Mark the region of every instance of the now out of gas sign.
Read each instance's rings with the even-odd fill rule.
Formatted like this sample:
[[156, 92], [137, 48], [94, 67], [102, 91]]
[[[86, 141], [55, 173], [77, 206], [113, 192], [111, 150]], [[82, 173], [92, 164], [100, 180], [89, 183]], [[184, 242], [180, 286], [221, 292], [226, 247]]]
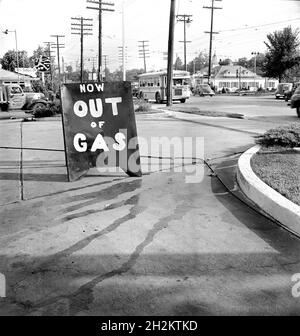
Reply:
[[77, 180], [87, 172], [89, 168], [96, 167], [102, 172], [116, 171], [113, 168], [118, 167], [131, 176], [141, 176], [140, 158], [134, 110], [130, 82], [112, 82], [110, 83], [88, 83], [68, 84], [62, 85], [62, 97], [63, 119], [66, 157], [69, 181]]

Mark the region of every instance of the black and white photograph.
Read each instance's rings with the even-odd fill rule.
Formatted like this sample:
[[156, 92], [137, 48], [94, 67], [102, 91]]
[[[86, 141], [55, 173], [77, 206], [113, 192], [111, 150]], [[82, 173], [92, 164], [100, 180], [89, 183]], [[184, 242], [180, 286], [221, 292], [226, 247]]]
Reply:
[[175, 331], [181, 335], [201, 334], [201, 317], [248, 316], [300, 316], [300, 0], [0, 0], [0, 317], [97, 317], [97, 328], [85, 335], [161, 334]]

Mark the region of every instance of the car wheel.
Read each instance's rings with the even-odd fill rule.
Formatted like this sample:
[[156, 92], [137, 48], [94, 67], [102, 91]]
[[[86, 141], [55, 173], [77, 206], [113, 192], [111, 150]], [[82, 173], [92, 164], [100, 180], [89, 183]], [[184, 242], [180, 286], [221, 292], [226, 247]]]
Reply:
[[186, 101], [186, 99], [181, 99], [180, 101], [181, 103], [185, 103]]
[[161, 104], [162, 102], [161, 97], [159, 92], [157, 92], [155, 98], [157, 104]]
[[299, 105], [296, 109], [297, 115], [300, 119], [300, 107]]

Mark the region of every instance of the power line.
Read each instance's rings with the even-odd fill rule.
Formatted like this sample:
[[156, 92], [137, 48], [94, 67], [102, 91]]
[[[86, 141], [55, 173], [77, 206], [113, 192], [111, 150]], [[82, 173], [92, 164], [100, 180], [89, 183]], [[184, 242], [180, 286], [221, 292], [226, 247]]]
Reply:
[[64, 35], [51, 35], [51, 37], [55, 37], [57, 42], [52, 44], [56, 46], [54, 47], [53, 45], [52, 47], [56, 48], [57, 52], [58, 68], [58, 76], [59, 88], [60, 90], [61, 84], [61, 80], [60, 63], [60, 49], [65, 48], [65, 45], [59, 43], [59, 38], [62, 38], [66, 36]]
[[143, 40], [141, 41], [137, 41], [140, 43], [139, 48], [139, 58], [143, 58], [144, 62], [144, 71], [147, 72], [146, 59], [150, 57], [149, 50], [149, 44], [148, 46], [149, 41], [147, 40]]
[[183, 22], [184, 24], [184, 41], [180, 41], [178, 42], [184, 43], [184, 63], [185, 69], [187, 72], [187, 67], [186, 50], [186, 44], [192, 42], [186, 40], [186, 24], [188, 24], [192, 22], [191, 17], [193, 16], [191, 15], [184, 14], [182, 15], [176, 15], [177, 21], [178, 22]]
[[[73, 17], [70, 19], [74, 21], [72, 22], [71, 23], [71, 34], [76, 35], [80, 35], [80, 58], [81, 60], [80, 65], [80, 76], [81, 84], [83, 81], [83, 70], [84, 66], [83, 55], [83, 36], [86, 35], [92, 35], [92, 33], [90, 33], [92, 30], [93, 25], [88, 23], [84, 23], [87, 21], [90, 22], [93, 20], [89, 18], [77, 17]], [[80, 23], [76, 22], [80, 21]]]
[[213, 29], [214, 9], [223, 9], [219, 7], [214, 7], [214, 2], [217, 1], [223, 1], [221, 0], [211, 0], [212, 2], [211, 6], [203, 6], [203, 8], [212, 10], [211, 11], [211, 23], [210, 32], [204, 32], [210, 34], [209, 52], [209, 59], [208, 76], [208, 83], [210, 83], [211, 72], [212, 54], [212, 40], [213, 34], [218, 34], [218, 32], [214, 32]]
[[99, 21], [99, 26], [98, 47], [98, 81], [102, 81], [102, 12], [108, 11], [112, 12], [116, 11], [110, 7], [115, 5], [114, 3], [104, 2], [101, 0], [96, 1], [92, 0], [87, 0], [87, 2], [96, 5], [96, 7], [93, 7], [87, 6], [87, 9], [97, 10], [98, 11]]

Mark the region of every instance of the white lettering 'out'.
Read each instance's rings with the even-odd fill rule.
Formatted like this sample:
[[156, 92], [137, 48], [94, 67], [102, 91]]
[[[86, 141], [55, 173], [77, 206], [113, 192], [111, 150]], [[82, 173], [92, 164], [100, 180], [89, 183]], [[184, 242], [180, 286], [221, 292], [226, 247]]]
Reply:
[[[95, 102], [93, 99], [89, 100], [89, 104], [90, 112], [92, 116], [93, 117], [98, 118], [102, 116], [103, 112], [103, 106], [102, 101], [99, 97], [97, 100], [96, 98], [96, 105]], [[97, 108], [96, 106], [97, 104]]]
[[114, 116], [117, 116], [118, 115], [118, 111], [117, 104], [122, 102], [122, 97], [117, 97], [115, 98], [107, 98], [105, 99], [105, 103], [112, 104], [112, 111]]
[[88, 108], [87, 104], [83, 101], [77, 101], [74, 105], [73, 109], [75, 114], [79, 117], [84, 117], [86, 116], [88, 112]]

